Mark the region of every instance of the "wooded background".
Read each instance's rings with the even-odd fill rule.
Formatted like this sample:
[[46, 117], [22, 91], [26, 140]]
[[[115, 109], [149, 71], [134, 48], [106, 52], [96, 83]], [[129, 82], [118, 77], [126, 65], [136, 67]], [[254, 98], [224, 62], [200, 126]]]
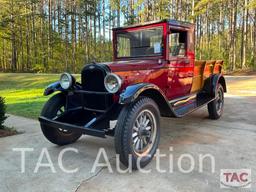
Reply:
[[132, 24], [168, 18], [192, 22], [196, 24], [196, 53], [197, 59], [223, 59], [225, 62], [225, 68], [230, 71], [238, 69], [243, 69], [247, 68], [256, 69], [256, 0], [129, 0], [125, 1], [121, 0], [0, 0], [0, 71], [25, 72], [54, 72], [68, 71], [76, 73], [80, 71], [81, 67], [85, 64], [94, 61], [100, 62], [112, 60], [112, 34], [111, 29], [115, 27]]

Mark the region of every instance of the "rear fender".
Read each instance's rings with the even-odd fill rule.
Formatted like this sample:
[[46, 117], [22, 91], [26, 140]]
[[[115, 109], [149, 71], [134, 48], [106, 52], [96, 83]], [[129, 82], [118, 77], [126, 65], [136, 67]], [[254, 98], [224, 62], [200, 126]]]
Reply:
[[225, 93], [227, 92], [227, 88], [225, 79], [223, 75], [221, 74], [216, 74], [209, 77], [209, 78], [205, 80], [205, 82], [203, 90], [209, 93], [213, 96], [215, 96], [216, 91], [218, 84], [221, 84], [223, 88]]

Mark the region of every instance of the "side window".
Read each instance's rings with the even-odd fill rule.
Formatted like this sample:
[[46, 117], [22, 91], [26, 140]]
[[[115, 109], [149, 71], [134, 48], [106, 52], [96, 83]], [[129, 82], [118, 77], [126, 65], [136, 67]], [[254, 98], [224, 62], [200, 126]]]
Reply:
[[117, 39], [118, 43], [118, 48], [117, 46], [118, 54], [119, 56], [124, 57], [130, 57], [131, 55], [130, 50], [131, 52], [130, 43], [131, 45], [130, 40], [128, 37], [119, 36]]
[[170, 35], [169, 36], [169, 44], [170, 56], [180, 57], [184, 57], [186, 56], [187, 38], [187, 32], [182, 31], [171, 31]]
[[[152, 53], [151, 54], [158, 54], [162, 53], [162, 46], [163, 48], [162, 41], [162, 36], [158, 34], [157, 35], [151, 36], [150, 37], [150, 48]], [[150, 53], [149, 50], [147, 51]]]

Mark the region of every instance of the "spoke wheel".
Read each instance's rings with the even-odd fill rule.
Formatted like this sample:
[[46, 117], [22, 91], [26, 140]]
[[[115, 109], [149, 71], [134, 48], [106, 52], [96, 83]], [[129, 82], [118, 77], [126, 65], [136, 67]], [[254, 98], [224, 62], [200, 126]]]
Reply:
[[224, 101], [224, 97], [223, 93], [221, 89], [218, 90], [218, 95], [216, 99], [216, 109], [218, 114], [221, 115], [223, 108]]
[[139, 156], [145, 156], [151, 150], [156, 137], [156, 121], [154, 116], [151, 111], [147, 110], [143, 110], [137, 117], [134, 124], [133, 129], [132, 135], [133, 147], [135, 153]]
[[208, 104], [208, 108], [209, 116], [210, 119], [214, 119], [214, 120], [218, 119], [222, 116], [223, 112], [224, 104], [224, 90], [222, 86], [220, 85], [222, 84], [218, 84], [218, 86], [216, 92], [216, 96], [215, 100], [214, 100]]
[[140, 167], [145, 167], [153, 158], [158, 146], [160, 138], [160, 113], [157, 105], [153, 99], [146, 97], [139, 97], [137, 100], [124, 107], [121, 112], [118, 118], [117, 124], [115, 130], [115, 143], [116, 153], [120, 155], [120, 160], [124, 165], [128, 167], [132, 162], [132, 168], [137, 169]]

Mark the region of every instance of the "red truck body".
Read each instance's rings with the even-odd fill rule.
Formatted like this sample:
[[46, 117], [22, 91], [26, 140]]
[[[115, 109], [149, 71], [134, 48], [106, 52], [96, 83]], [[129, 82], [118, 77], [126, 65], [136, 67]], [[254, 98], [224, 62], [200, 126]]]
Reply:
[[[168, 100], [170, 100], [197, 92], [203, 86], [200, 84], [203, 80], [203, 75], [210, 77], [211, 74], [216, 74], [221, 73], [223, 61], [195, 61], [194, 42], [194, 25], [192, 24], [179, 22], [171, 20], [166, 20], [158, 22], [145, 24], [122, 28], [113, 29], [113, 45], [114, 55], [113, 62], [106, 63], [111, 69], [115, 73], [121, 76], [124, 81], [123, 89], [132, 84], [147, 82], [157, 85], [165, 94]], [[156, 28], [157, 27], [163, 27], [163, 43], [164, 51], [162, 56], [130, 58], [126, 57], [121, 59], [117, 58], [116, 37], [116, 33], [128, 32], [146, 29]], [[187, 36], [186, 43], [186, 53], [183, 57], [171, 56], [168, 44], [168, 36], [173, 30], [186, 32]], [[214, 65], [210, 67], [209, 65]]]
[[[148, 164], [155, 154], [160, 138], [160, 116], [169, 117], [182, 117], [207, 104], [210, 119], [219, 119], [223, 113], [224, 99], [224, 92], [226, 92], [226, 83], [222, 74], [223, 60], [195, 61], [194, 40], [194, 24], [170, 20], [165, 20], [133, 26], [113, 29], [113, 45], [114, 55], [113, 62], [95, 63], [86, 65], [81, 73], [81, 83], [75, 81], [74, 77], [67, 73], [62, 74], [60, 80], [48, 86], [44, 94], [49, 95], [56, 91], [61, 92], [52, 97], [45, 105], [39, 118], [41, 125], [42, 131], [48, 140], [58, 145], [63, 145], [75, 142], [83, 134], [101, 137], [108, 135], [115, 137], [115, 145], [116, 151], [120, 156], [120, 161], [129, 168], [129, 156], [132, 156], [132, 168], [137, 169]], [[114, 127], [110, 126], [110, 122], [118, 120]]]

